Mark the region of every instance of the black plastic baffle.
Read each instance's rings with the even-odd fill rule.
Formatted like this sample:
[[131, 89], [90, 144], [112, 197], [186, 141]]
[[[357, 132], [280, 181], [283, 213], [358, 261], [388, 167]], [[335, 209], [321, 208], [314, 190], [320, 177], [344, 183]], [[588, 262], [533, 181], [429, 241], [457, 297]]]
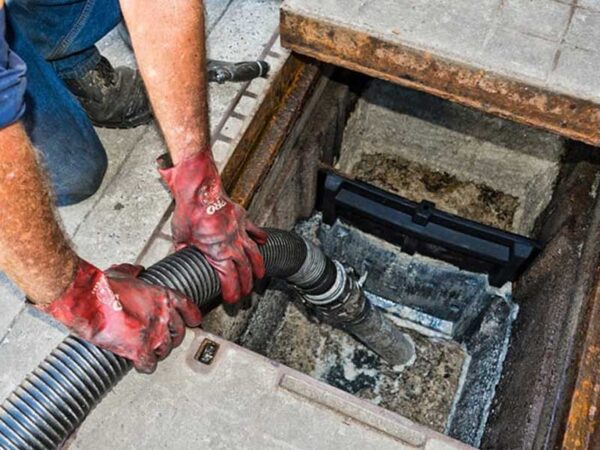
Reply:
[[490, 284], [497, 287], [514, 280], [527, 268], [543, 247], [540, 242], [438, 210], [433, 203], [425, 201], [418, 203], [393, 194], [366, 183], [349, 179], [327, 168], [319, 173], [319, 196], [317, 208], [323, 212], [323, 221], [330, 225], [340, 219], [362, 230], [399, 246], [402, 251], [411, 254], [417, 253], [449, 262], [465, 270], [488, 274]]

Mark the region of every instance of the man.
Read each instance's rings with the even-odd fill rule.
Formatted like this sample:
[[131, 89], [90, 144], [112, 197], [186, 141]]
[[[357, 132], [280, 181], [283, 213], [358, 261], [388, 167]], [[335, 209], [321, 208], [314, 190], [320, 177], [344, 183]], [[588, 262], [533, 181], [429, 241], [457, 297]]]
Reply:
[[91, 124], [118, 127], [134, 126], [150, 119], [150, 109], [141, 80], [136, 71], [112, 68], [93, 45], [124, 17], [130, 31], [137, 60], [155, 116], [161, 128], [170, 154], [159, 159], [159, 170], [174, 197], [173, 234], [177, 248], [192, 244], [202, 251], [219, 275], [224, 300], [233, 303], [251, 292], [253, 277], [264, 277], [264, 265], [256, 244], [264, 241], [267, 235], [248, 221], [244, 210], [231, 202], [224, 190], [210, 151], [206, 89], [203, 4], [201, 0], [101, 0], [6, 0], [0, 0], [0, 199], [0, 268], [22, 289], [31, 301], [83, 338], [132, 360], [138, 370], [149, 373], [183, 338], [186, 326], [198, 326], [201, 319], [197, 306], [177, 292], [153, 286], [135, 278], [140, 269], [126, 264], [103, 271], [77, 257], [56, 221], [53, 200], [59, 205], [73, 204], [92, 195], [100, 185], [106, 166], [106, 156]]

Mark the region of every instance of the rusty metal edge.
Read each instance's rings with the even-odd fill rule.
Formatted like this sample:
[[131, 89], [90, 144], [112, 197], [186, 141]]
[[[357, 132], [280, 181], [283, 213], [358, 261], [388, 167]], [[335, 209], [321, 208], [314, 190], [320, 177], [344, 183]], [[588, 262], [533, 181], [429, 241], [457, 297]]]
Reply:
[[478, 68], [444, 58], [428, 52], [386, 41], [379, 37], [318, 18], [303, 16], [287, 9], [284, 4], [281, 10], [280, 31], [283, 46], [316, 59], [419, 90], [508, 119], [554, 132], [561, 135], [593, 145], [600, 145], [600, 105], [589, 101], [553, 92]]
[[595, 273], [594, 288], [590, 295], [590, 308], [587, 321], [587, 329], [584, 334], [583, 348], [579, 362], [578, 372], [569, 407], [566, 423], [566, 428], [563, 435], [562, 448], [566, 450], [592, 450], [600, 448], [600, 267]]
[[235, 150], [224, 171], [223, 176], [231, 197], [235, 202], [247, 208], [265, 176], [267, 175], [293, 125], [302, 113], [303, 107], [309, 97], [319, 77], [320, 71], [318, 65], [308, 61], [303, 57], [291, 54], [279, 74], [278, 78], [273, 81], [264, 101], [260, 107]]

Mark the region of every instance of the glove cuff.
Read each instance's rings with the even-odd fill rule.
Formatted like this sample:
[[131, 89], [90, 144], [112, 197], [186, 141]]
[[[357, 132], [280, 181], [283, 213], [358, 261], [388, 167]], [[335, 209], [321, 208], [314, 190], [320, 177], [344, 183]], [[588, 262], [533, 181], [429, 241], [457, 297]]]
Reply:
[[158, 169], [161, 176], [171, 191], [176, 201], [186, 202], [198, 197], [204, 197], [210, 202], [212, 197], [219, 198], [223, 195], [220, 175], [209, 150], [208, 149], [199, 152], [179, 162], [177, 165], [173, 166], [169, 155], [163, 155], [157, 159]]
[[120, 303], [112, 291], [108, 282], [103, 272], [83, 259], [79, 259], [77, 269], [71, 283], [59, 298], [47, 305], [38, 307], [53, 317], [82, 338], [89, 340], [104, 327], [105, 315], [101, 312], [103, 305], [120, 306]]
[[189, 157], [182, 160], [174, 166], [171, 157], [168, 153], [164, 154], [157, 158], [158, 172], [169, 187], [174, 192], [182, 183], [182, 179], [187, 179], [201, 180], [209, 176], [213, 175], [219, 176], [218, 171], [214, 162], [211, 151], [207, 148]]

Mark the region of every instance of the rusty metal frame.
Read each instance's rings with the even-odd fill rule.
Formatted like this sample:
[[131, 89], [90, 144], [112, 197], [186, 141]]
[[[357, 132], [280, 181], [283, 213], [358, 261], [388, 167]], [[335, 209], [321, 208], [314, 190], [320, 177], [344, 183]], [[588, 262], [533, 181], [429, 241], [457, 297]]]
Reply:
[[[247, 208], [250, 204], [254, 195], [269, 172], [283, 145], [297, 122], [319, 79], [321, 72], [319, 67], [298, 55], [291, 55], [271, 85], [264, 101], [242, 138], [224, 173], [224, 179], [234, 200]], [[586, 329], [582, 331], [580, 355], [577, 359], [576, 381], [569, 398], [565, 399], [565, 427], [558, 433], [563, 449], [590, 450], [600, 447], [599, 425], [600, 414], [600, 270], [587, 301], [589, 311], [584, 320]]]
[[378, 36], [319, 18], [300, 15], [284, 6], [281, 11], [280, 29], [282, 45], [296, 52], [336, 65], [422, 91], [512, 120], [551, 131], [567, 137], [594, 145], [600, 145], [600, 105], [538, 87], [478, 68], [446, 59], [429, 52], [390, 42]]
[[584, 336], [583, 350], [579, 360], [578, 374], [577, 379], [570, 403], [565, 432], [563, 436], [562, 448], [570, 450], [591, 450], [600, 448], [600, 268], [598, 268], [595, 275], [595, 285], [590, 297], [590, 309], [587, 319], [587, 330]]
[[319, 78], [320, 72], [319, 66], [300, 56], [291, 55], [271, 85], [262, 104], [241, 139], [222, 174], [223, 179], [232, 199], [244, 207], [248, 207], [253, 196], [271, 167], [277, 155], [294, 124], [301, 114], [304, 106]]

